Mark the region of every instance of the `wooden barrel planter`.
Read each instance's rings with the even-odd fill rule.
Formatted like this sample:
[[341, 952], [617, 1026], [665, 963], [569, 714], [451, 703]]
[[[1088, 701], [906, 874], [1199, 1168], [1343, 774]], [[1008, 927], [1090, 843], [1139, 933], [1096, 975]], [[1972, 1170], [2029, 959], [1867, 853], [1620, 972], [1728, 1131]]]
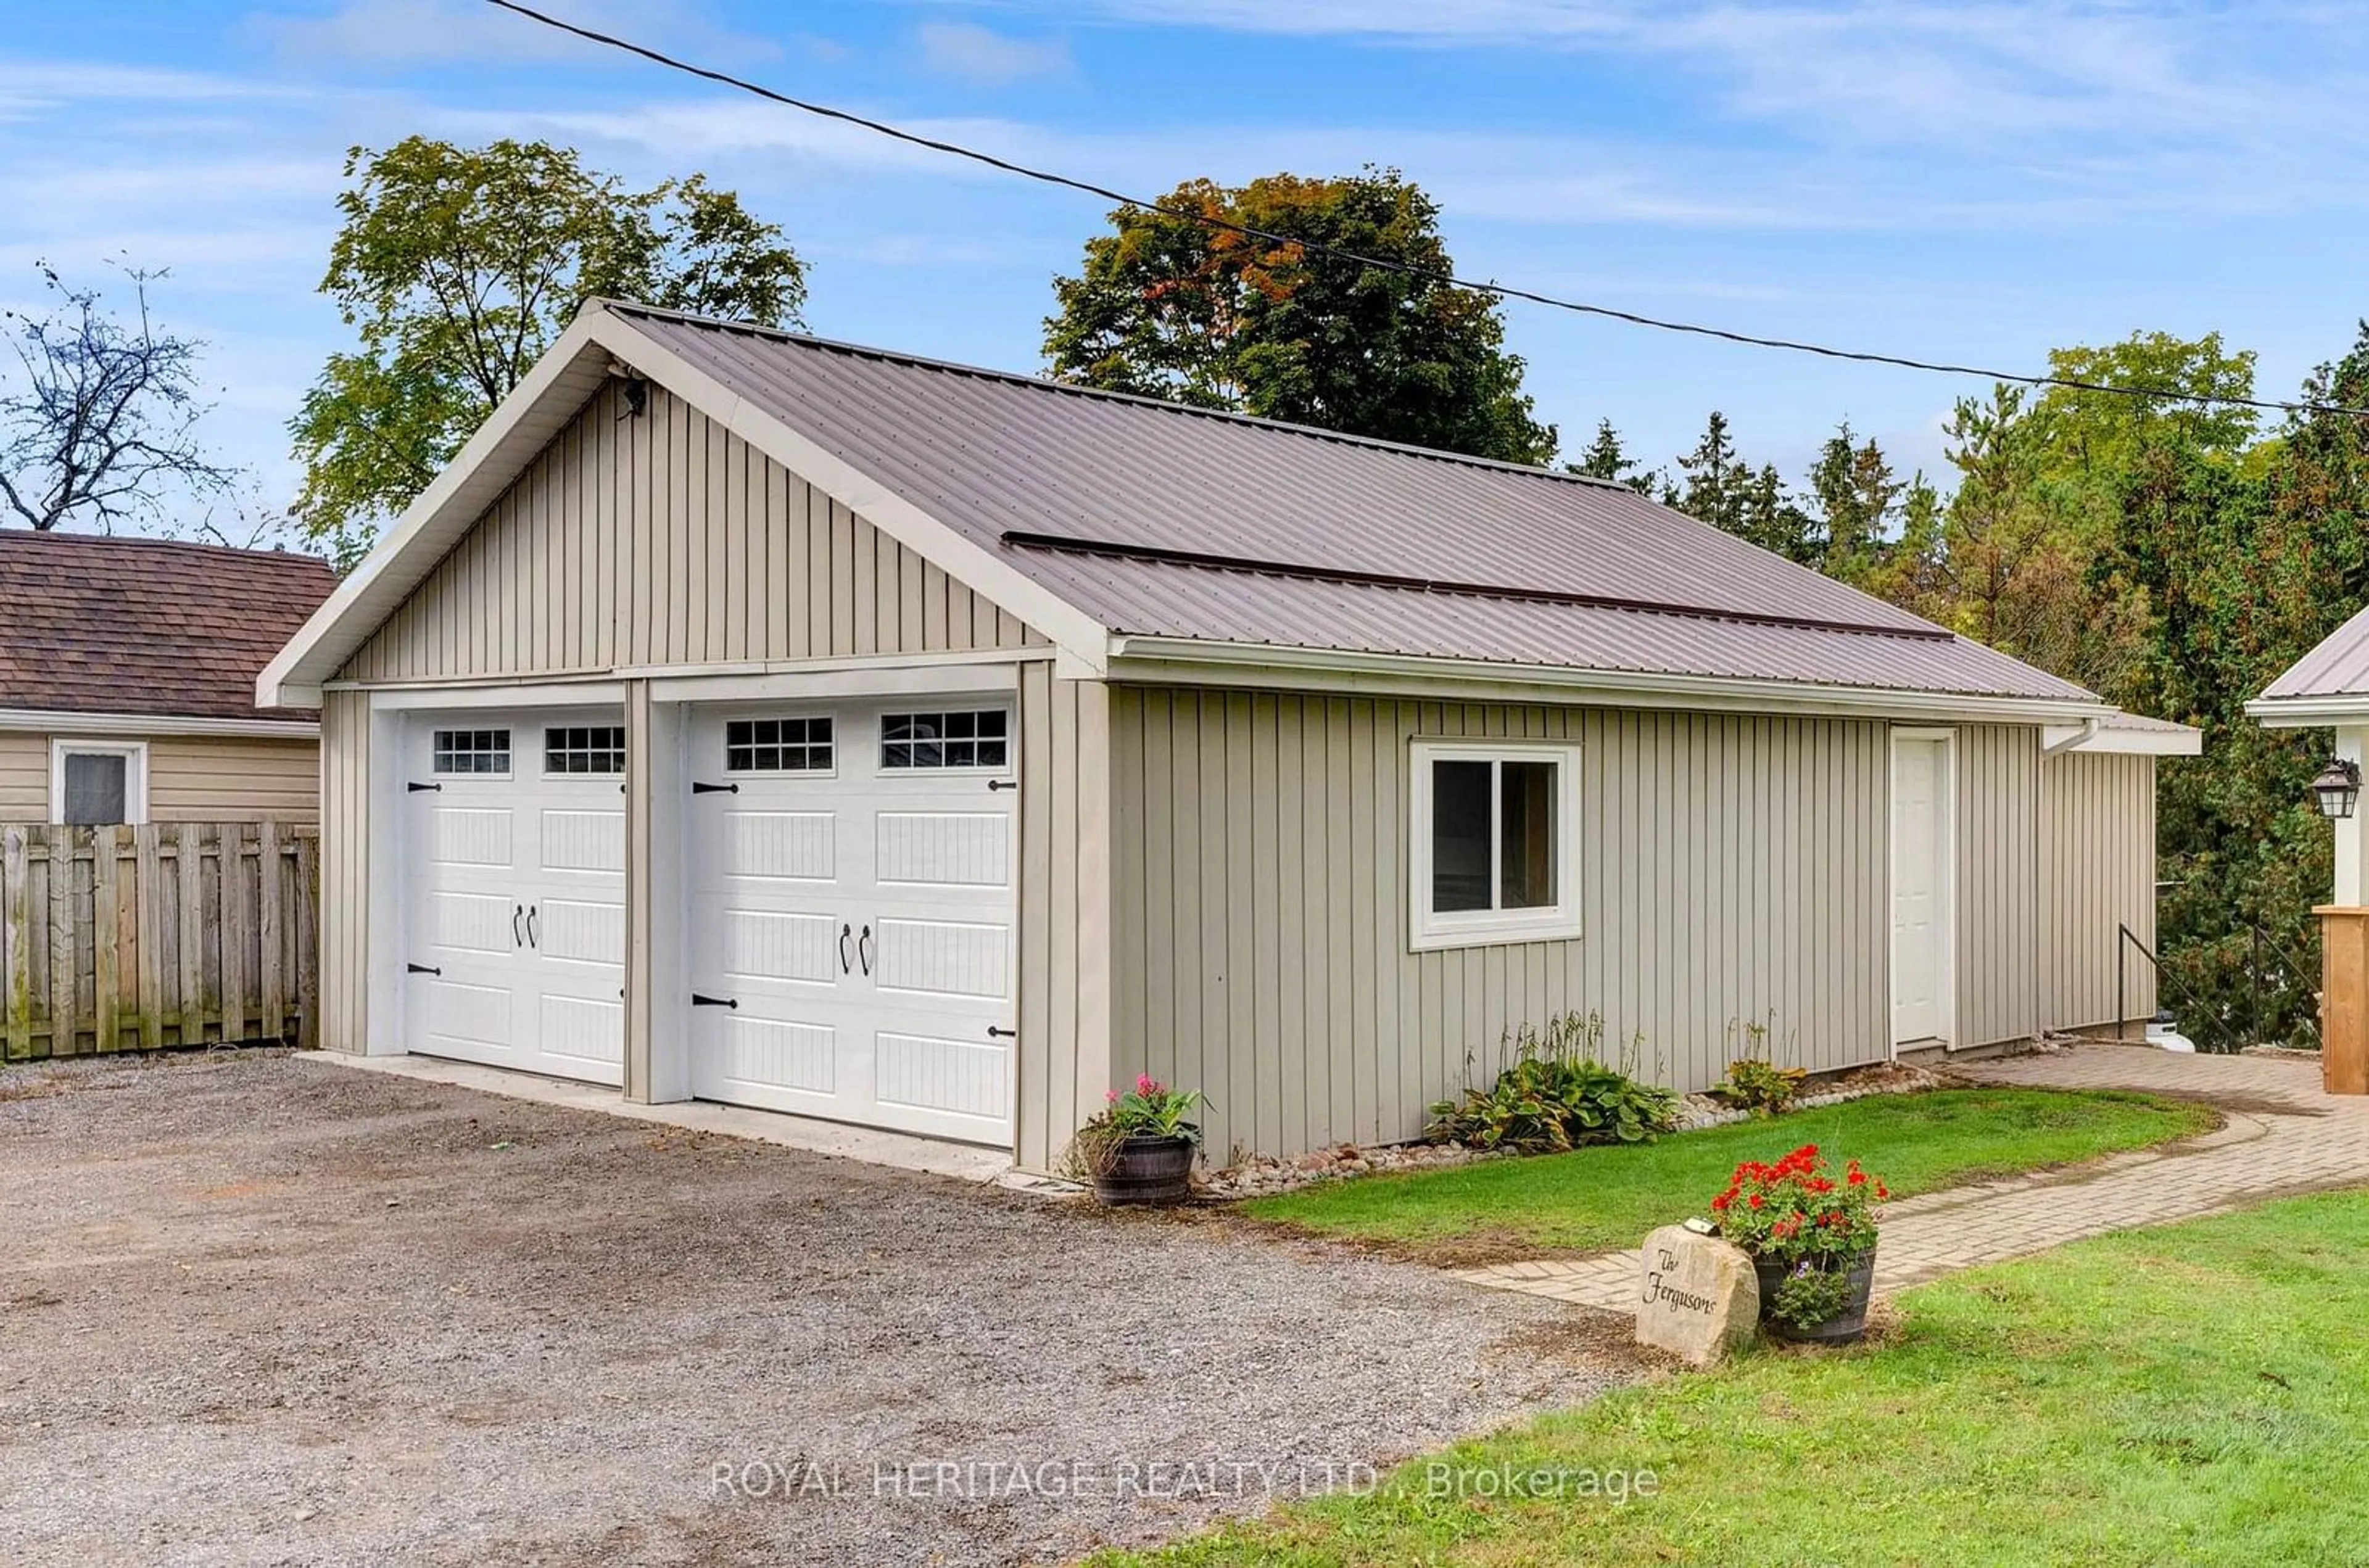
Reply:
[[1761, 1324], [1772, 1337], [1797, 1343], [1833, 1345], [1854, 1343], [1864, 1335], [1874, 1273], [1875, 1249], [1870, 1248], [1848, 1265], [1845, 1275], [1849, 1292], [1843, 1311], [1821, 1322], [1804, 1326], [1782, 1322], [1770, 1316], [1770, 1306], [1791, 1266], [1781, 1259], [1754, 1257], [1762, 1306]]
[[1094, 1185], [1099, 1201], [1109, 1206], [1173, 1206], [1190, 1199], [1190, 1178], [1197, 1143], [1189, 1133], [1168, 1136], [1131, 1134], [1121, 1139], [1106, 1159], [1105, 1168], [1095, 1172]]

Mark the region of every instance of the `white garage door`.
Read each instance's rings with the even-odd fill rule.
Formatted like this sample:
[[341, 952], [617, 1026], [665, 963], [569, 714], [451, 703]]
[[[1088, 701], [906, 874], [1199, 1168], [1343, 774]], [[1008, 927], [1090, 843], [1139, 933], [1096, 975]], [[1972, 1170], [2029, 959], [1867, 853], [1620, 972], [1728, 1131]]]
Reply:
[[624, 956], [624, 732], [613, 714], [508, 712], [422, 718], [408, 726], [406, 761], [410, 819], [405, 850], [408, 862], [406, 1029], [414, 1052], [610, 1084], [623, 1082]]
[[700, 1097], [1004, 1146], [1012, 1141], [1016, 910], [1016, 739], [1008, 702], [973, 698], [704, 711], [689, 728], [690, 970], [693, 978], [692, 1093]]

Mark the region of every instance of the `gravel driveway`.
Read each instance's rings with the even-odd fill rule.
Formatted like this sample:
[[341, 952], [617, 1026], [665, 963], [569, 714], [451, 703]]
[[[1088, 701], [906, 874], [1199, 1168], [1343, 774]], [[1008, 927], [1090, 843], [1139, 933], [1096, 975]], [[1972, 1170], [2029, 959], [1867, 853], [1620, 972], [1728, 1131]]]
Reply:
[[0, 1561], [34, 1562], [969, 1563], [1069, 1559], [1104, 1540], [1147, 1541], [1298, 1491], [1602, 1389], [1630, 1364], [1573, 1310], [1314, 1243], [1276, 1241], [1219, 1215], [1136, 1216], [265, 1054], [6, 1069], [0, 1082]]

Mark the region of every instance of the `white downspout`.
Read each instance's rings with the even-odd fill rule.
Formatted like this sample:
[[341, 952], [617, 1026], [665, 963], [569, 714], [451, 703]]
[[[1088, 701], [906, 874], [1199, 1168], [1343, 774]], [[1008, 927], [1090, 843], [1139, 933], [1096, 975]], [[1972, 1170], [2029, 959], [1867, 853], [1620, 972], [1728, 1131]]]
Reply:
[[2100, 727], [2100, 721], [2095, 716], [2082, 719], [2080, 728], [2070, 737], [2053, 742], [2044, 742], [2040, 752], [2043, 759], [2051, 758], [2078, 748], [2095, 738]]

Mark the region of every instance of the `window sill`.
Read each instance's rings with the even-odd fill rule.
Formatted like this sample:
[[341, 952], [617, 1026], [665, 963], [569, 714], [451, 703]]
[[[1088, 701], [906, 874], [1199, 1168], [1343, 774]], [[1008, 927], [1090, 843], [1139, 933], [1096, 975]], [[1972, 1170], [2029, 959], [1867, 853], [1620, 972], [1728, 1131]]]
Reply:
[[1408, 945], [1410, 952], [1417, 952], [1576, 940], [1584, 934], [1577, 915], [1555, 910], [1545, 918], [1529, 912], [1515, 920], [1497, 915], [1475, 920], [1426, 923], [1412, 933]]

